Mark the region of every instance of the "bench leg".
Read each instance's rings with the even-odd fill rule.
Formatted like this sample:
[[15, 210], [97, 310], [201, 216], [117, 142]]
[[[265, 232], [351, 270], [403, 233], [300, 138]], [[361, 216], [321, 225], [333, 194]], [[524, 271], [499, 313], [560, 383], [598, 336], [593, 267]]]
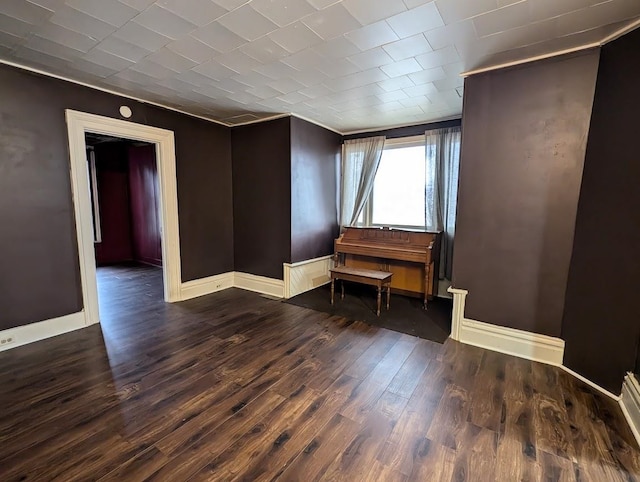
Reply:
[[381, 300], [381, 295], [382, 287], [379, 285], [377, 288], [377, 316], [380, 316]]
[[387, 307], [386, 305], [387, 310], [389, 310], [390, 302], [390, 284], [388, 284], [387, 287]]
[[332, 278], [331, 281], [331, 305], [335, 304], [334, 303], [334, 296], [335, 282], [335, 278]]
[[344, 280], [341, 280], [341, 300], [344, 300]]

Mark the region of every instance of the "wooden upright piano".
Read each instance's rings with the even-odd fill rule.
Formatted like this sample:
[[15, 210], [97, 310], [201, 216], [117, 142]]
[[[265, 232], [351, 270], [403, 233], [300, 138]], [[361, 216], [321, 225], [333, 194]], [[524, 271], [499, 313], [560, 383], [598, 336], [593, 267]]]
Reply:
[[347, 227], [334, 243], [335, 249], [334, 259], [336, 266], [343, 266], [393, 272], [391, 287], [393, 292], [419, 297], [423, 297], [425, 309], [428, 301], [437, 293], [440, 245], [440, 233], [386, 228], [367, 228]]

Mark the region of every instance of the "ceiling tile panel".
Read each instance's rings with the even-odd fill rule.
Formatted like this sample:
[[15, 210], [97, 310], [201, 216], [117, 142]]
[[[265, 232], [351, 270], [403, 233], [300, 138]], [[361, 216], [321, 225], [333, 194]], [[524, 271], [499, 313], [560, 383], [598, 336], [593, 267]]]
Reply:
[[225, 66], [214, 60], [212, 60], [201, 64], [191, 70], [210, 78], [214, 80], [220, 81], [233, 75], [237, 73], [231, 69]]
[[414, 82], [407, 76], [399, 77], [378, 82], [379, 86], [386, 91], [389, 92], [414, 86]]
[[346, 9], [341, 3], [337, 3], [327, 8], [317, 12], [303, 19], [303, 23], [311, 29], [324, 40], [328, 40], [357, 29], [362, 26]]
[[66, 4], [86, 14], [112, 25], [119, 27], [138, 15], [139, 11], [118, 1], [109, 2], [108, 4], [103, 0], [66, 0]]
[[346, 38], [356, 45], [359, 49], [363, 51], [398, 40], [399, 38], [385, 21], [381, 21], [358, 29], [345, 35]]
[[37, 36], [79, 51], [86, 52], [96, 45], [98, 42], [96, 39], [63, 27], [48, 23], [48, 24], [38, 29]]
[[94, 48], [82, 57], [86, 61], [94, 63], [119, 72], [120, 71], [129, 67], [135, 64], [134, 62], [102, 50], [98, 48]]
[[268, 37], [290, 53], [294, 53], [322, 42], [322, 39], [308, 27], [304, 23], [298, 22], [273, 32]]
[[291, 92], [291, 93], [279, 96], [278, 99], [285, 103], [290, 104], [297, 104], [305, 100], [307, 100], [310, 98], [298, 92]]
[[68, 6], [65, 6], [55, 12], [56, 13], [49, 19], [52, 23], [59, 25], [73, 31], [101, 40], [116, 31], [117, 27], [102, 21]]
[[191, 33], [191, 36], [198, 39], [211, 47], [221, 53], [228, 52], [246, 43], [246, 40], [232, 32], [216, 21], [198, 29]]
[[405, 38], [445, 25], [435, 4], [431, 2], [386, 19], [388, 23], [397, 35], [401, 38]]
[[303, 87], [303, 85], [296, 81], [292, 79], [282, 78], [284, 79], [275, 80], [267, 84], [274, 89], [282, 93], [282, 94], [286, 94], [297, 91]]
[[153, 5], [141, 13], [135, 18], [135, 22], [155, 32], [161, 32], [164, 36], [172, 39], [176, 39], [196, 29], [196, 25], [157, 5]]
[[[440, 66], [429, 69], [423, 69], [414, 73], [409, 74], [409, 78], [413, 81], [414, 84], [418, 85], [426, 83], [445, 78], [447, 75], [443, 67]], [[462, 69], [458, 70], [458, 74]]]
[[489, 12], [474, 18], [473, 23], [476, 29], [477, 34], [481, 37], [501, 32], [524, 25], [530, 22], [530, 3], [525, 0], [520, 2]]
[[40, 25], [49, 19], [54, 14], [51, 10], [26, 1], [4, 0], [0, 2], [0, 13], [9, 17], [14, 18], [23, 22], [34, 25]]
[[238, 50], [218, 56], [212, 59], [240, 74], [248, 73], [256, 67], [262, 65], [261, 62]]
[[192, 60], [197, 63], [202, 63], [213, 58], [219, 52], [197, 39], [189, 35], [188, 35], [171, 42], [166, 45], [166, 48], [182, 56]]
[[[503, 5], [498, 5], [497, 0], [436, 0], [435, 3], [443, 20], [448, 25], [463, 20], [467, 19], [495, 10]], [[522, 2], [524, 0], [509, 0], [509, 4]]]
[[277, 25], [259, 13], [250, 6], [252, 4], [246, 4], [220, 18], [218, 22], [237, 35], [248, 41], [254, 40], [276, 29]]
[[383, 49], [395, 60], [402, 60], [410, 57], [414, 57], [421, 54], [429, 52], [433, 50], [431, 46], [423, 34], [422, 33], [384, 45]]
[[391, 78], [405, 75], [420, 71], [423, 69], [418, 62], [414, 58], [410, 58], [387, 65], [381, 66], [381, 70], [387, 74]]
[[176, 73], [180, 73], [189, 70], [198, 64], [198, 63], [174, 52], [166, 47], [164, 47], [148, 56], [147, 59], [175, 72]]
[[18, 37], [20, 37], [23, 42], [26, 38], [31, 32], [35, 30], [35, 26], [31, 24], [0, 13], [0, 31], [6, 34], [9, 34]]
[[[227, 13], [227, 9], [210, 0], [160, 0], [156, 3], [161, 7], [169, 11], [191, 23], [201, 27], [217, 19]], [[83, 0], [75, 0], [78, 1], [85, 1]]]
[[364, 70], [388, 64], [393, 63], [394, 59], [389, 56], [381, 46], [373, 49], [365, 51], [350, 57], [347, 59], [358, 67], [363, 70]]
[[171, 39], [151, 30], [148, 29], [133, 21], [126, 24], [113, 34], [115, 37], [141, 47], [148, 50], [154, 51], [162, 47], [171, 41]]
[[35, 35], [29, 38], [27, 42], [25, 42], [21, 48], [26, 48], [38, 51], [46, 54], [52, 57], [57, 57], [65, 60], [72, 61], [82, 56], [85, 52], [65, 46], [63, 45]]
[[285, 57], [289, 55], [288, 51], [276, 43], [269, 37], [266, 36], [252, 42], [245, 44], [239, 49], [244, 53], [257, 60], [263, 63], [269, 63]]
[[250, 5], [261, 14], [281, 27], [288, 25], [316, 11], [316, 9], [304, 0], [253, 0]]
[[367, 25], [384, 19], [407, 10], [405, 4], [400, 0], [344, 0], [342, 5], [363, 25]]
[[417, 61], [421, 64], [423, 68], [428, 69], [459, 61], [460, 59], [458, 52], [453, 45], [442, 49], [436, 50], [416, 57]]
[[119, 0], [123, 3], [141, 12], [147, 8], [157, 0]]
[[135, 44], [126, 41], [114, 36], [109, 36], [98, 44], [97, 48], [103, 51], [128, 60], [132, 62], [136, 62], [139, 61], [150, 54], [151, 50], [145, 49]]
[[344, 36], [340, 36], [327, 41], [313, 47], [315, 51], [328, 58], [343, 58], [354, 55], [362, 51], [359, 48], [349, 41]]

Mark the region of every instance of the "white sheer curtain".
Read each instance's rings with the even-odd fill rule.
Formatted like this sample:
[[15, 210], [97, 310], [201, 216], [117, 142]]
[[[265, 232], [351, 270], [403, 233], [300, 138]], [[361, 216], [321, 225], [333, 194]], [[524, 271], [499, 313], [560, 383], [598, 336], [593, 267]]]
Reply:
[[341, 228], [355, 224], [372, 190], [375, 177], [381, 158], [385, 140], [384, 136], [373, 137], [349, 140], [345, 141], [342, 160], [341, 179], [341, 206], [339, 223]]
[[455, 228], [461, 136], [461, 127], [448, 128], [425, 131], [425, 192], [426, 196], [425, 211], [426, 229], [432, 231], [442, 231], [441, 255], [439, 277], [451, 279], [451, 274]]

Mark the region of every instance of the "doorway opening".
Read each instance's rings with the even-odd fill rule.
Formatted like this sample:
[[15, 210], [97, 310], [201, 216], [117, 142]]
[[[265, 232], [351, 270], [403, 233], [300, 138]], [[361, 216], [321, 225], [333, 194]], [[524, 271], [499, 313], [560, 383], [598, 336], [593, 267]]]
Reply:
[[99, 307], [102, 322], [116, 320], [139, 308], [141, 304], [156, 303], [163, 300], [162, 259], [162, 234], [160, 218], [159, 178], [154, 144], [147, 142], [87, 132], [85, 134], [92, 213]]
[[157, 169], [157, 180], [158, 226], [161, 236], [161, 273], [164, 301], [172, 302], [181, 300], [181, 278], [178, 221], [174, 133], [170, 131], [126, 121], [70, 110], [66, 110], [69, 139], [71, 178], [79, 257], [79, 262], [85, 326], [100, 322], [97, 286], [95, 236], [91, 176], [87, 160], [87, 133], [93, 136], [108, 136], [120, 138], [139, 143], [139, 148], [149, 144], [154, 151]]

